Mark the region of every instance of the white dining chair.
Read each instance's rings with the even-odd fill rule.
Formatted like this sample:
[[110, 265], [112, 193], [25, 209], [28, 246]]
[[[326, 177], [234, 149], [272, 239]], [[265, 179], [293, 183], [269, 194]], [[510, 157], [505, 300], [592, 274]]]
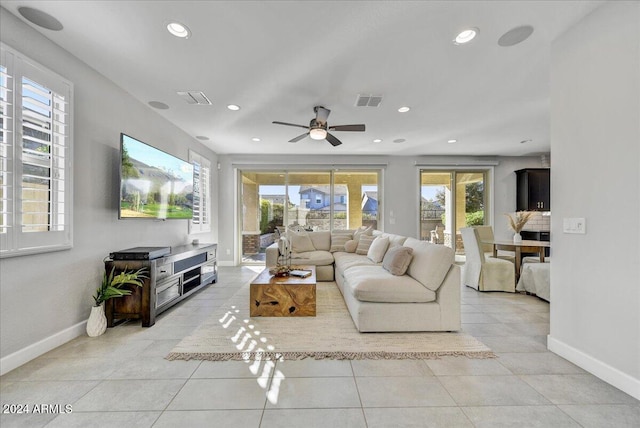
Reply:
[[509, 261], [498, 258], [490, 257], [486, 257], [477, 229], [471, 227], [459, 229], [464, 243], [466, 259], [463, 271], [463, 284], [479, 291], [496, 291], [515, 292], [515, 264]]
[[[494, 241], [494, 235], [492, 226], [488, 225], [482, 226], [473, 226], [478, 232], [478, 236], [480, 237], [480, 241]], [[515, 255], [511, 252], [498, 251], [498, 258], [509, 261], [515, 264]], [[481, 243], [484, 252], [486, 257], [493, 257], [493, 245], [489, 244]]]

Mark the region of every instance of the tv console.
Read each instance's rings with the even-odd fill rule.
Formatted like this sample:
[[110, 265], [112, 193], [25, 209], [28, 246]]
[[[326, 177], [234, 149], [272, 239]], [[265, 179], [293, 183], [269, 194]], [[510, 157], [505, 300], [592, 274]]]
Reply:
[[127, 319], [141, 319], [142, 327], [149, 327], [155, 324], [156, 316], [207, 285], [217, 281], [217, 244], [198, 244], [173, 247], [167, 255], [153, 259], [137, 259], [115, 260], [112, 256], [105, 261], [105, 268], [108, 275], [115, 266], [115, 274], [125, 270], [136, 270], [143, 267], [147, 268], [147, 277], [143, 282], [142, 287], [126, 287], [132, 291], [132, 295], [109, 299], [105, 304], [105, 311], [108, 327], [113, 327], [117, 321]]

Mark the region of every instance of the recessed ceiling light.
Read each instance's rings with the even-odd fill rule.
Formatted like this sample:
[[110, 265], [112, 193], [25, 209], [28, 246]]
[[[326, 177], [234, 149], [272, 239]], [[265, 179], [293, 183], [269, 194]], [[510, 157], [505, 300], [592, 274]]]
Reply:
[[209, 140], [209, 137], [203, 136], [196, 136], [196, 137], [198, 140], [207, 141]]
[[406, 141], [406, 139], [401, 138], [393, 140], [394, 143], [402, 143]]
[[233, 111], [237, 111], [240, 110], [240, 106], [233, 104], [231, 104], [227, 106], [228, 109]]
[[457, 140], [455, 139], [450, 139], [446, 141], [448, 142], [446, 143], [452, 144], [457, 142]]
[[467, 43], [474, 39], [477, 35], [479, 31], [477, 28], [470, 28], [465, 30], [464, 30], [457, 35], [454, 40], [454, 43], [458, 45]]
[[398, 109], [398, 112], [403, 113], [410, 111], [410, 107], [406, 106], [403, 106]]
[[169, 109], [169, 106], [166, 104], [162, 102], [156, 101], [151, 101], [147, 103], [154, 108], [164, 110]]
[[261, 140], [261, 139], [257, 137], [253, 137], [251, 140], [255, 142], [260, 142]]
[[187, 39], [191, 36], [191, 32], [188, 27], [183, 24], [176, 22], [172, 22], [168, 24], [167, 25], [167, 30], [173, 35], [177, 37]]
[[375, 143], [379, 143], [383, 141], [382, 139], [374, 139], [373, 142]]
[[63, 29], [63, 25], [54, 17], [38, 9], [33, 8], [29, 7], [19, 7], [18, 11], [25, 19], [34, 24], [43, 28], [48, 29], [54, 31], [59, 31]]
[[532, 140], [530, 139], [526, 139], [521, 141], [520, 140], [520, 144], [524, 144], [532, 142]]

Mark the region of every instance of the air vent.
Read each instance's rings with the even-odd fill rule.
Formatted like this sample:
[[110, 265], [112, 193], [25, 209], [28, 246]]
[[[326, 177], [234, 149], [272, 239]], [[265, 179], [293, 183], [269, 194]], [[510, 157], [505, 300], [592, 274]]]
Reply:
[[177, 92], [177, 94], [189, 104], [202, 105], [211, 105], [211, 102], [203, 92], [199, 91], [187, 91], [185, 92]]
[[376, 95], [365, 95], [359, 94], [356, 101], [355, 105], [358, 107], [378, 107], [382, 100], [382, 96]]

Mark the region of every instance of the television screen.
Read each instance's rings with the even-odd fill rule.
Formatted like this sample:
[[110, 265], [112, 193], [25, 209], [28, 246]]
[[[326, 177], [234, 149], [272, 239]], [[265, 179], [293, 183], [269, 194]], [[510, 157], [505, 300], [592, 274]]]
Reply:
[[119, 218], [174, 219], [191, 219], [193, 215], [193, 165], [169, 154], [135, 139], [125, 134], [121, 134], [120, 194], [119, 213]]

